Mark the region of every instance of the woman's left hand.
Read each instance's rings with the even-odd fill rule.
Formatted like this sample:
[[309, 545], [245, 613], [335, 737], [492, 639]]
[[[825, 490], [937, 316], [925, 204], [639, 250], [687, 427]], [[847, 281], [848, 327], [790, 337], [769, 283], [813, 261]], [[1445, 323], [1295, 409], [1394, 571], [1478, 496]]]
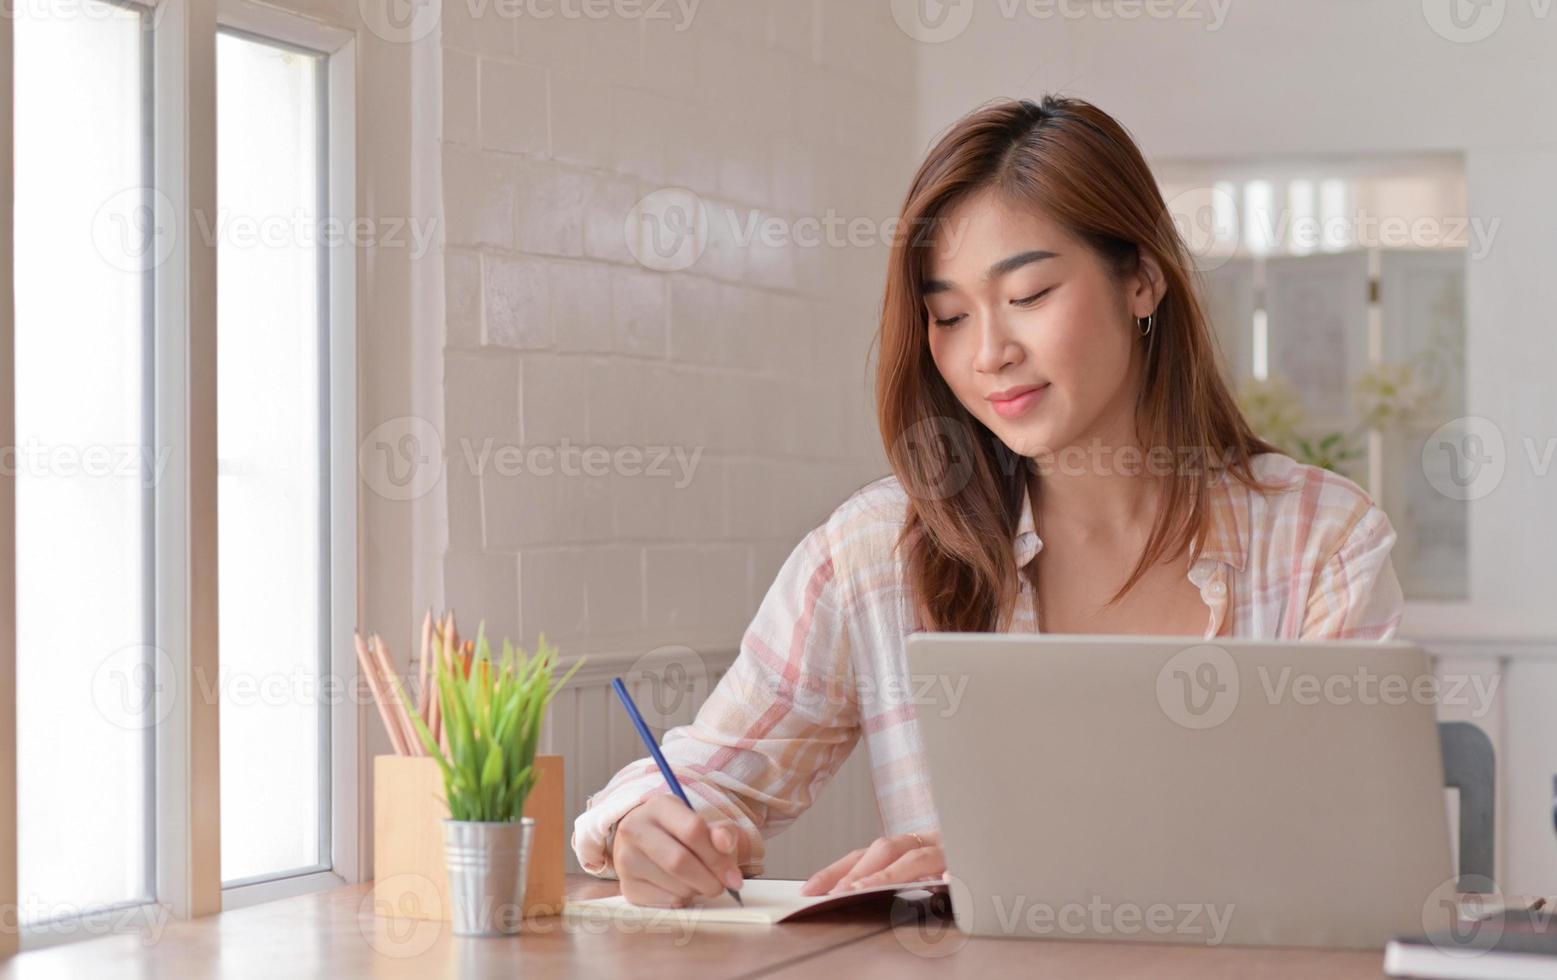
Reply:
[[837, 894], [856, 888], [917, 881], [942, 876], [946, 869], [939, 831], [929, 831], [919, 834], [903, 834], [879, 838], [867, 847], [854, 850], [811, 876], [801, 887], [801, 895]]

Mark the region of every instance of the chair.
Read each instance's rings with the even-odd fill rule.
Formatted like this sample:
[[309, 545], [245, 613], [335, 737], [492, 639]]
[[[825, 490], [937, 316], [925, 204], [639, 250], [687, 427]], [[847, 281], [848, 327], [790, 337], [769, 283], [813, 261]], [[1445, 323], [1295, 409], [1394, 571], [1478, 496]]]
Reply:
[[1491, 891], [1494, 874], [1494, 824], [1495, 756], [1490, 739], [1480, 727], [1468, 722], [1455, 721], [1439, 723], [1439, 730], [1446, 786], [1459, 790], [1459, 881], [1457, 887], [1460, 892], [1486, 893]]

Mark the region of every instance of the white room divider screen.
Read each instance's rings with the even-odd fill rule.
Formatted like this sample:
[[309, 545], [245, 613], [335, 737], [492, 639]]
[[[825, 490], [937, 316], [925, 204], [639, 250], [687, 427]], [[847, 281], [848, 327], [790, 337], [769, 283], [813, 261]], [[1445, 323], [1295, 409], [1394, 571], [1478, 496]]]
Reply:
[[1263, 385], [1285, 385], [1294, 394], [1311, 438], [1344, 431], [1364, 453], [1344, 469], [1384, 507], [1399, 536], [1393, 557], [1405, 593], [1409, 599], [1456, 600], [1468, 596], [1467, 497], [1456, 488], [1459, 465], [1444, 428], [1467, 425], [1464, 374], [1466, 248], [1360, 248], [1300, 255], [1202, 257], [1203, 294], [1230, 381], [1244, 394]]

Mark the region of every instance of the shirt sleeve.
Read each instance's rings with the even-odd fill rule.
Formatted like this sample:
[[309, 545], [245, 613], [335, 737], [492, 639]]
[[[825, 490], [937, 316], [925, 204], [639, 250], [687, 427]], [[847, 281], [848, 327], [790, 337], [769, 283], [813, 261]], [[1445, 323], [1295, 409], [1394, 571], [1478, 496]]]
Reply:
[[1371, 503], [1333, 554], [1314, 577], [1306, 606], [1301, 638], [1319, 640], [1358, 639], [1389, 639], [1394, 637], [1403, 616], [1404, 597], [1390, 556], [1397, 535], [1384, 511]]
[[[731, 822], [740, 832], [737, 860], [744, 874], [762, 874], [765, 836], [772, 836], [804, 812], [845, 761], [860, 736], [859, 711], [851, 664], [849, 624], [824, 524], [805, 536], [783, 563], [742, 640], [737, 657], [689, 724], [668, 729], [661, 741], [662, 751], [694, 806], [711, 822]], [[618, 820], [641, 801], [670, 790], [651, 757], [624, 766], [600, 791], [592, 795], [575, 823], [572, 845], [582, 869], [598, 877], [616, 878], [605, 843]]]

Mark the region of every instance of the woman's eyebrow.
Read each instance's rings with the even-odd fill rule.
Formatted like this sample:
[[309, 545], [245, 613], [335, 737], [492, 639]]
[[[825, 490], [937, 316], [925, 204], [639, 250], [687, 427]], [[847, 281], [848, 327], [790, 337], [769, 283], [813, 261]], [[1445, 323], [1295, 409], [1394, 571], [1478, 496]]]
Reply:
[[[984, 275], [983, 280], [987, 281], [1007, 274], [1026, 265], [1047, 259], [1057, 257], [1058, 253], [1045, 250], [1029, 250], [1003, 259], [991, 265]], [[922, 293], [927, 294], [948, 291], [953, 287], [948, 280], [929, 279], [922, 284]]]

